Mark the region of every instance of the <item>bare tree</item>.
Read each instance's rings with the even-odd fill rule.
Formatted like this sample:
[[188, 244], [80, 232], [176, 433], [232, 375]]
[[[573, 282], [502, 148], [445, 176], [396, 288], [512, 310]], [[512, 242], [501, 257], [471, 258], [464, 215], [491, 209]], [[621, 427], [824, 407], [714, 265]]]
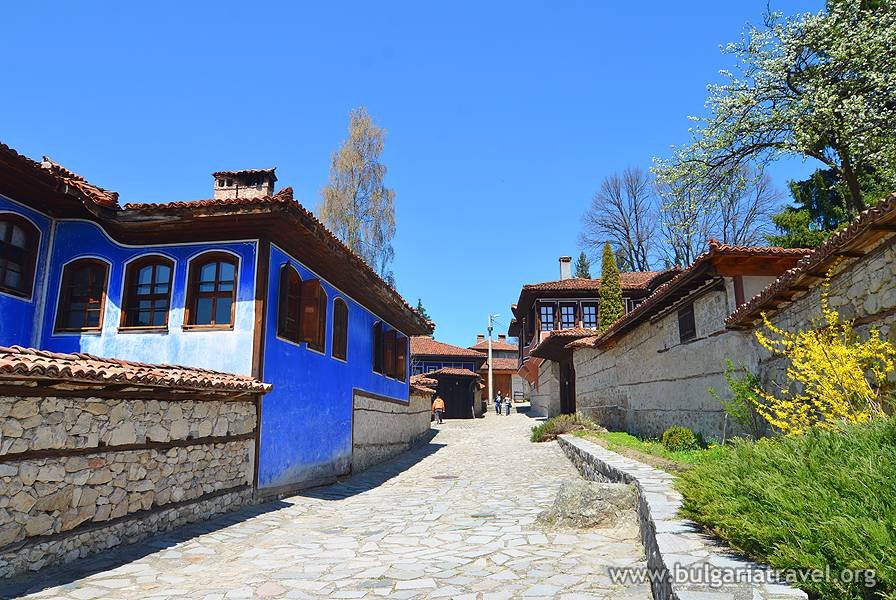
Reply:
[[722, 186], [718, 191], [717, 205], [719, 213], [718, 231], [714, 234], [724, 243], [735, 245], [754, 245], [762, 242], [765, 238], [765, 234], [771, 230], [771, 219], [783, 196], [781, 192], [775, 188], [769, 175], [762, 170], [749, 166], [743, 166], [724, 176]]
[[662, 251], [666, 264], [687, 267], [703, 252], [719, 221], [717, 214], [713, 209], [714, 199], [708, 191], [697, 188], [659, 184], [657, 189], [662, 200], [660, 233], [661, 233]]
[[385, 167], [380, 161], [386, 131], [375, 124], [364, 107], [350, 111], [349, 137], [332, 157], [329, 181], [322, 191], [322, 201], [318, 211], [322, 221], [351, 249], [366, 260], [385, 280], [394, 285], [394, 277], [390, 267], [394, 252], [391, 242], [395, 232], [394, 191], [384, 186]]
[[581, 236], [581, 244], [589, 249], [591, 256], [598, 256], [604, 244], [607, 240], [616, 248], [620, 256], [620, 268], [627, 270], [650, 271], [654, 237], [657, 225], [656, 200], [650, 175], [637, 167], [625, 169], [621, 174], [615, 173], [605, 178], [582, 219], [583, 230]]

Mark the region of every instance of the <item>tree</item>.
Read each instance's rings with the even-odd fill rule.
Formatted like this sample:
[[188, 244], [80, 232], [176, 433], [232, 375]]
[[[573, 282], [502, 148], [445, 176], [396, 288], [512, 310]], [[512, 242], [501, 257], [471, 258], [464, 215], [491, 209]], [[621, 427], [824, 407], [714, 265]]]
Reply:
[[391, 242], [395, 231], [394, 191], [384, 186], [386, 167], [380, 162], [386, 131], [375, 124], [365, 108], [361, 107], [350, 112], [349, 136], [338, 151], [332, 154], [329, 181], [322, 191], [322, 202], [319, 209], [321, 219], [350, 249], [360, 256], [388, 282], [394, 286], [394, 276], [390, 267], [395, 254]]
[[749, 246], [759, 244], [770, 228], [772, 211], [778, 207], [782, 195], [774, 186], [770, 177], [760, 169], [756, 169], [751, 166], [744, 166], [732, 172], [719, 190], [717, 203], [719, 215], [718, 230], [715, 236], [726, 244]]
[[[794, 203], [772, 217], [777, 233], [768, 235], [767, 240], [773, 245], [810, 248], [818, 245], [854, 218], [857, 214], [852, 209], [848, 200], [848, 192], [834, 169], [818, 169], [808, 179], [801, 181], [789, 181], [789, 187]], [[888, 192], [885, 181], [874, 173], [863, 173], [860, 178], [860, 184], [866, 198], [874, 203]]]
[[421, 298], [418, 298], [418, 302], [416, 307], [416, 311], [426, 320], [432, 322], [431, 318], [423, 304]]
[[661, 248], [666, 266], [687, 267], [704, 251], [717, 226], [718, 212], [713, 207], [713, 197], [704, 189], [670, 185], [661, 183], [658, 188], [663, 202], [660, 219], [661, 223], [660, 230], [662, 241]]
[[588, 209], [582, 217], [583, 231], [581, 237], [581, 244], [595, 252], [607, 239], [618, 248], [623, 258], [621, 262], [627, 270], [646, 271], [650, 270], [651, 256], [657, 224], [653, 183], [649, 174], [636, 167], [628, 167], [621, 174], [616, 173], [604, 178]]
[[619, 272], [610, 242], [605, 242], [602, 257], [602, 271], [599, 292], [599, 322], [601, 331], [606, 329], [624, 314], [624, 309]]
[[575, 277], [582, 278], [591, 279], [590, 270], [590, 264], [588, 260], [584, 251], [581, 251], [576, 263], [575, 268]]
[[847, 191], [848, 206], [855, 212], [866, 207], [860, 181], [862, 172], [878, 172], [892, 187], [896, 173], [896, 71], [893, 67], [896, 32], [896, 12], [889, 2], [869, 0], [829, 0], [825, 11], [785, 19], [776, 13], [767, 16], [764, 28], [750, 27], [739, 42], [729, 44], [725, 51], [735, 56], [737, 74], [723, 70], [724, 83], [709, 85], [708, 117], [692, 119], [701, 123], [692, 130], [691, 141], [668, 160], [657, 160], [656, 172], [665, 182], [683, 186], [715, 187], [730, 172], [751, 161], [761, 164], [787, 154], [816, 159], [837, 173]]

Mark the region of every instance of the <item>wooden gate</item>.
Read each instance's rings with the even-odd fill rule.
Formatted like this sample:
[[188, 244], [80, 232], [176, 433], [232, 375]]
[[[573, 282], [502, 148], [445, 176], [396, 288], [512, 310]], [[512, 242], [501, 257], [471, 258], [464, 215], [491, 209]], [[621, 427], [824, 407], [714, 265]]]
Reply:
[[561, 414], [576, 414], [575, 369], [572, 360], [567, 360], [560, 363], [560, 410]]

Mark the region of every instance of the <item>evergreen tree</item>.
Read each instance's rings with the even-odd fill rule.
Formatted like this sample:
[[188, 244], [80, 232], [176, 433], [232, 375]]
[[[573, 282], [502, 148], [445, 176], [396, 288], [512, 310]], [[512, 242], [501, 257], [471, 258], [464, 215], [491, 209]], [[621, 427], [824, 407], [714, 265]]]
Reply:
[[599, 311], [600, 330], [603, 331], [624, 314], [620, 277], [614, 254], [609, 242], [606, 242], [603, 249], [602, 262], [602, 272], [599, 293], [600, 304]]
[[416, 311], [424, 318], [432, 323], [432, 320], [425, 307], [422, 302], [422, 298], [418, 298], [418, 303], [416, 307]]
[[581, 251], [575, 266], [575, 277], [582, 278], [591, 279], [590, 270], [590, 264], [587, 259], [586, 255], [584, 251]]

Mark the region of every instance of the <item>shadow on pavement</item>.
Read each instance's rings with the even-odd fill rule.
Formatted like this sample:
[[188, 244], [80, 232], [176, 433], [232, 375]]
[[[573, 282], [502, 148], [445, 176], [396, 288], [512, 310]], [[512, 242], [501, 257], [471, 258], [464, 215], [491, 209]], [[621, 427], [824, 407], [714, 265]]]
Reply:
[[351, 476], [335, 484], [306, 490], [297, 493], [296, 497], [306, 497], [327, 500], [341, 500], [370, 490], [397, 476], [408, 469], [445, 446], [433, 441], [438, 433], [438, 429], [430, 429], [417, 443], [414, 447], [391, 459], [373, 466], [362, 472]]
[[154, 553], [171, 547], [200, 535], [214, 532], [254, 517], [290, 506], [290, 504], [280, 501], [273, 501], [252, 506], [216, 517], [209, 520], [187, 525], [164, 533], [159, 534], [137, 543], [119, 546], [98, 554], [74, 561], [68, 564], [50, 567], [34, 573], [26, 573], [0, 584], [0, 599], [15, 598], [25, 594], [35, 593], [47, 588], [66, 585], [98, 572], [111, 570]]
[[0, 583], [0, 599], [15, 598], [53, 587], [68, 585], [95, 573], [111, 570], [204, 534], [212, 533], [251, 518], [292, 506], [298, 498], [304, 497], [331, 500], [343, 499], [373, 489], [401, 473], [445, 446], [432, 442], [439, 430], [431, 429], [408, 451], [335, 484], [314, 488], [299, 492], [293, 497], [293, 502], [277, 500], [251, 506], [204, 521], [183, 526], [168, 532], [162, 533], [133, 544], [124, 545], [63, 565], [48, 567], [35, 573], [27, 573]]

